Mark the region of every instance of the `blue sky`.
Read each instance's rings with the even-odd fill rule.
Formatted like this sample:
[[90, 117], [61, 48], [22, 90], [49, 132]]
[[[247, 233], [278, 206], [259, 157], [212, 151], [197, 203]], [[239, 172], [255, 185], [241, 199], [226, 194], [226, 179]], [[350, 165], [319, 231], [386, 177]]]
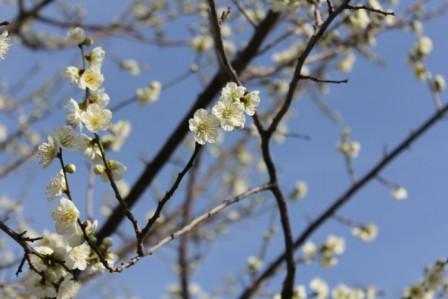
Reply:
[[[337, 127], [320, 113], [307, 96], [293, 105], [298, 116], [288, 122], [290, 131], [311, 135], [311, 141], [288, 139], [284, 144], [272, 146], [274, 160], [281, 168], [280, 175], [281, 185], [290, 190], [297, 179], [303, 179], [309, 183], [309, 194], [302, 202], [290, 204], [290, 208], [293, 230], [296, 236], [304, 229], [307, 217], [313, 217], [333, 201], [350, 185], [342, 158], [335, 149], [342, 128], [349, 125], [352, 129], [352, 138], [362, 144], [361, 154], [354, 162], [355, 171], [361, 176], [381, 158], [384, 146], [391, 148], [406, 136], [435, 110], [427, 86], [416, 80], [406, 62], [407, 53], [416, 39], [410, 32], [392, 32], [381, 36], [375, 49], [385, 60], [387, 66], [381, 67], [359, 57], [347, 84], [330, 86], [331, 92], [324, 97], [343, 117], [344, 123]], [[330, 220], [310, 239], [318, 243], [322, 242], [330, 232], [346, 237], [347, 249], [335, 268], [325, 269], [314, 265], [297, 267], [297, 283], [307, 284], [315, 275], [325, 279], [333, 286], [342, 282], [356, 286], [372, 284], [386, 292], [386, 298], [398, 298], [402, 289], [418, 279], [426, 265], [448, 255], [446, 236], [448, 231], [446, 170], [448, 165], [447, 122], [442, 121], [382, 172], [384, 176], [405, 186], [409, 193], [408, 200], [398, 202], [391, 199], [387, 188], [373, 181], [360, 192], [341, 211], [341, 215], [375, 223], [379, 226], [379, 236], [375, 242], [367, 244], [350, 237], [350, 229]], [[152, 158], [201, 89], [196, 79], [191, 78], [162, 93], [160, 101], [143, 109], [133, 106], [120, 111], [114, 119], [132, 119], [132, 133], [121, 152], [112, 156], [128, 165], [127, 181], [132, 183], [144, 167], [139, 160], [142, 154]], [[166, 82], [188, 69], [193, 60], [192, 52], [185, 48], [159, 48], [119, 39], [97, 41], [107, 52], [122, 58], [134, 58], [149, 65], [149, 70], [138, 77], [131, 77], [119, 71], [111, 61], [106, 62], [104, 73], [106, 78], [105, 86], [114, 104], [130, 97], [136, 88], [143, 86], [151, 80]], [[201, 269], [195, 273], [192, 280], [199, 283], [208, 291], [218, 288], [224, 275], [241, 272], [248, 256], [258, 252], [262, 234], [268, 225], [269, 213], [255, 219], [241, 222], [230, 228], [227, 234], [214, 243], [204, 259]], [[122, 293], [131, 290], [142, 298], [159, 298], [168, 284], [178, 281], [171, 270], [174, 250], [166, 249], [146, 259], [123, 274], [106, 276], [114, 282], [106, 285]], [[0, 182], [2, 193], [17, 197], [22, 186], [26, 183], [30, 188], [24, 197], [26, 212], [37, 228], [52, 227], [49, 217], [51, 205], [46, 202], [44, 193], [47, 182], [57, 169], [55, 165], [42, 171], [34, 160], [28, 166], [33, 172], [23, 169]], [[47, 53], [24, 50], [15, 42], [8, 58], [2, 62], [1, 80], [8, 78], [13, 82], [35, 62], [42, 61], [45, 67], [30, 84], [38, 84], [56, 69], [67, 65], [78, 54], [76, 49]], [[427, 23], [424, 33], [433, 39], [435, 49], [427, 61], [431, 72], [446, 75], [448, 44], [445, 31], [439, 28], [448, 28], [448, 18], [444, 17]], [[122, 1], [113, 0], [108, 4], [111, 14], [103, 14], [103, 3], [94, 0], [88, 7], [88, 20], [106, 21], [123, 5]], [[174, 165], [166, 166], [157, 181], [163, 191], [168, 187], [169, 179], [178, 170]], [[192, 19], [186, 19], [167, 31], [174, 37], [189, 37], [187, 25]], [[82, 198], [85, 188], [84, 170], [82, 166], [71, 184], [76, 186], [75, 195]], [[48, 131], [64, 123], [62, 112], [37, 126]], [[268, 252], [268, 257], [274, 257], [284, 248], [280, 234], [274, 240]], [[152, 203], [147, 191], [146, 199], [135, 207], [137, 214], [142, 215]], [[101, 298], [95, 288], [89, 287], [81, 293], [80, 298]], [[100, 182], [95, 192], [99, 201], [107, 186]], [[279, 290], [281, 274], [270, 286], [269, 290]], [[1, 115], [0, 121], [11, 125], [10, 119]], [[0, 13], [6, 20], [11, 16], [7, 10]], [[74, 154], [68, 154], [66, 160], [77, 159]], [[183, 200], [180, 192], [173, 200]], [[208, 197], [198, 199], [207, 204]], [[175, 154], [182, 157], [185, 152], [179, 151]], [[26, 173], [33, 173], [31, 181]], [[402, 7], [411, 1], [402, 1]], [[80, 99], [81, 93], [72, 96]]]

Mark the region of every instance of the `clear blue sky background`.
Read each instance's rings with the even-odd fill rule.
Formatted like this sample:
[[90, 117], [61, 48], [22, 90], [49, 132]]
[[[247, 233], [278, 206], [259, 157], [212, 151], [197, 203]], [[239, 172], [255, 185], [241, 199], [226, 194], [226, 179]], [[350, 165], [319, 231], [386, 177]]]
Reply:
[[[348, 124], [353, 130], [352, 138], [362, 143], [362, 150], [354, 165], [358, 174], [366, 173], [381, 157], [384, 146], [391, 148], [406, 136], [435, 110], [427, 86], [417, 81], [405, 63], [407, 54], [415, 39], [411, 33], [394, 32], [381, 35], [375, 48], [387, 62], [384, 68], [359, 58], [347, 85], [330, 86], [331, 92], [326, 98], [332, 106], [343, 115], [344, 125], [336, 126], [320, 114], [314, 104], [307, 97], [293, 106], [299, 115], [288, 122], [290, 131], [308, 134], [313, 138], [309, 141], [289, 139], [282, 146], [273, 146], [274, 159], [281, 167], [281, 184], [289, 191], [298, 178], [308, 181], [309, 193], [304, 201], [289, 205], [295, 236], [304, 229], [307, 217], [312, 217], [329, 204], [349, 186], [343, 160], [335, 149], [341, 129]], [[320, 244], [330, 232], [347, 237], [347, 250], [335, 268], [323, 269], [317, 266], [299, 266], [297, 270], [297, 283], [306, 284], [315, 276], [321, 277], [334, 286], [341, 282], [360, 286], [372, 284], [386, 292], [386, 298], [398, 298], [404, 288], [419, 278], [424, 267], [439, 258], [448, 256], [447, 180], [448, 155], [447, 124], [444, 120], [388, 167], [382, 174], [406, 187], [410, 198], [400, 203], [389, 198], [389, 190], [376, 182], [372, 182], [358, 194], [340, 213], [361, 220], [375, 222], [379, 227], [379, 236], [375, 242], [367, 244], [350, 237], [350, 230], [332, 221], [324, 225], [311, 239]], [[112, 156], [128, 165], [127, 181], [132, 183], [143, 168], [139, 160], [142, 154], [152, 157], [201, 90], [196, 80], [192, 78], [161, 94], [161, 101], [143, 109], [128, 108], [114, 115], [114, 119], [130, 119], [134, 128], [121, 153]], [[149, 65], [150, 70], [137, 77], [131, 77], [117, 70], [117, 66], [108, 59], [105, 66], [105, 86], [113, 104], [130, 97], [137, 88], [152, 80], [168, 81], [189, 67], [193, 58], [192, 51], [182, 48], [162, 49], [134, 42], [123, 42], [120, 38], [97, 42], [110, 54], [123, 58], [134, 58]], [[200, 283], [209, 292], [220, 286], [223, 275], [241, 272], [248, 256], [258, 253], [262, 234], [267, 227], [269, 215], [245, 222], [233, 226], [226, 235], [216, 242], [208, 253], [200, 270], [194, 274], [193, 281]], [[125, 273], [104, 278], [113, 280], [106, 285], [125, 294], [129, 290], [143, 298], [159, 298], [168, 284], [178, 281], [168, 262], [175, 252], [168, 249], [147, 258]], [[29, 190], [23, 198], [26, 208], [25, 213], [37, 228], [53, 228], [49, 217], [51, 206], [45, 199], [45, 186], [58, 167], [54, 165], [43, 172], [34, 160], [28, 165], [33, 172], [24, 169], [0, 182], [1, 193], [14, 197], [19, 195], [22, 186], [27, 185]], [[79, 53], [74, 49], [49, 53], [26, 51], [15, 42], [9, 55], [1, 64], [0, 80], [7, 79], [13, 82], [35, 62], [42, 61], [45, 69], [29, 84], [36, 85], [57, 69], [68, 64]], [[443, 28], [448, 28], [448, 18], [440, 18], [425, 25], [425, 34], [433, 38], [435, 49], [429, 58], [429, 70], [446, 75], [448, 44], [446, 32]], [[105, 14], [103, 1], [92, 1], [88, 6], [88, 20], [98, 22], [111, 20], [115, 11], [119, 11], [124, 1], [110, 0]], [[84, 167], [80, 163], [79, 172], [72, 184], [76, 186], [74, 194], [82, 198], [86, 185]], [[164, 170], [158, 181], [162, 190], [166, 189], [168, 180], [177, 169], [170, 164]], [[38, 127], [49, 131], [63, 123], [64, 114], [60, 113], [48, 121]], [[189, 36], [185, 25], [169, 29], [170, 37], [184, 38]], [[279, 235], [269, 249], [269, 257], [275, 257], [284, 247]], [[101, 298], [94, 287], [88, 287], [81, 293], [80, 298]], [[136, 207], [136, 211], [146, 211], [151, 201], [145, 200]], [[101, 183], [95, 193], [99, 201], [107, 185]], [[1, 19], [9, 19], [13, 14], [7, 10], [1, 10]], [[1, 116], [0, 121], [12, 125], [9, 119]], [[76, 160], [75, 154], [67, 155], [67, 161]], [[278, 278], [272, 285], [280, 287]], [[411, 1], [402, 1], [401, 8]], [[79, 93], [72, 95], [78, 99], [82, 97]], [[185, 19], [187, 25], [192, 19]]]

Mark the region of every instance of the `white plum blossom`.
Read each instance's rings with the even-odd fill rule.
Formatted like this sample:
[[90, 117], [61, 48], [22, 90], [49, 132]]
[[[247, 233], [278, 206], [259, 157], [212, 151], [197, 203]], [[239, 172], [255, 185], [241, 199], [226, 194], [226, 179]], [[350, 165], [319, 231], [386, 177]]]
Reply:
[[43, 168], [47, 168], [51, 163], [58, 153], [58, 145], [56, 141], [52, 136], [48, 136], [47, 141], [39, 145], [37, 154], [40, 159], [40, 163]]
[[225, 97], [218, 101], [212, 109], [212, 113], [220, 120], [220, 125], [223, 130], [227, 131], [231, 131], [236, 128], [243, 128], [245, 123], [244, 106], [240, 101], [234, 101], [229, 97]]
[[88, 59], [93, 69], [94, 67], [99, 73], [101, 68], [105, 57], [105, 52], [103, 48], [101, 47], [96, 47], [91, 50], [90, 55], [88, 55]]
[[120, 62], [120, 68], [129, 72], [132, 76], [136, 76], [140, 74], [140, 66], [138, 62], [134, 59], [126, 59]]
[[312, 241], [306, 241], [302, 249], [303, 253], [303, 255], [302, 257], [305, 262], [307, 262], [314, 258], [316, 256], [318, 248], [317, 247]]
[[297, 181], [294, 187], [293, 191], [291, 195], [291, 199], [296, 200], [298, 200], [303, 199], [306, 195], [308, 191], [308, 186], [306, 182], [300, 180], [298, 181]]
[[87, 243], [83, 243], [82, 245], [74, 247], [68, 253], [65, 261], [67, 265], [70, 269], [75, 269], [84, 270], [87, 268], [88, 262], [88, 258], [90, 254], [90, 247]]
[[213, 40], [211, 36], [207, 35], [199, 35], [192, 38], [190, 43], [192, 48], [197, 52], [199, 53], [203, 53], [209, 50], [213, 45]]
[[112, 134], [104, 136], [102, 142], [103, 140], [103, 144], [108, 144], [111, 150], [115, 151], [119, 151], [125, 140], [129, 135], [131, 130], [131, 123], [127, 121], [123, 121], [121, 120], [116, 123], [112, 125], [111, 125], [109, 129]]
[[67, 66], [65, 70], [65, 75], [71, 83], [78, 85], [80, 78], [80, 74], [81, 70], [79, 68], [72, 66]]
[[300, 285], [296, 287], [293, 292], [293, 296], [292, 299], [306, 299], [307, 297], [306, 289], [305, 286], [301, 285]]
[[74, 27], [67, 31], [66, 38], [67, 41], [71, 44], [75, 45], [79, 45], [83, 43], [85, 41], [86, 37], [85, 31], [82, 28], [78, 27]]
[[337, 144], [337, 149], [343, 154], [353, 159], [354, 158], [358, 157], [361, 150], [361, 145], [359, 142], [347, 140], [345, 141]]
[[74, 127], [78, 128], [82, 128], [83, 126], [81, 116], [82, 111], [79, 106], [79, 105], [75, 100], [71, 98], [67, 103], [65, 106], [66, 116], [66, 120], [68, 124]]
[[83, 153], [85, 157], [91, 160], [100, 160], [101, 158], [101, 152], [95, 140], [84, 134], [82, 134], [81, 137], [80, 148]]
[[247, 260], [249, 271], [253, 272], [257, 272], [260, 271], [263, 265], [263, 262], [258, 257], [254, 256], [249, 256]]
[[238, 103], [245, 94], [246, 90], [247, 89], [243, 86], [239, 86], [234, 82], [230, 82], [226, 84], [226, 86], [222, 89], [221, 94], [221, 100], [224, 100], [229, 99], [233, 101], [238, 101]]
[[352, 230], [352, 234], [357, 238], [363, 241], [368, 242], [372, 241], [377, 237], [378, 233], [378, 229], [376, 225], [372, 223], [369, 223], [369, 224], [361, 226], [354, 227]]
[[66, 149], [75, 149], [79, 148], [80, 141], [80, 137], [79, 133], [75, 132], [70, 126], [66, 126], [59, 128], [55, 129], [52, 135], [56, 141], [58, 145]]
[[88, 98], [87, 99], [87, 103], [88, 105], [93, 104], [97, 104], [101, 107], [104, 108], [109, 104], [110, 100], [110, 98], [108, 94], [106, 93], [104, 88], [100, 88], [98, 89], [93, 91], [93, 89], [90, 93]]
[[419, 40], [417, 45], [419, 52], [423, 55], [428, 55], [432, 52], [433, 48], [433, 44], [431, 38], [430, 38], [426, 36], [422, 36]]
[[[114, 181], [118, 181], [122, 179], [127, 169], [125, 165], [118, 161], [114, 160], [109, 160], [108, 163], [111, 174]], [[95, 170], [97, 174], [100, 174], [103, 181], [109, 181], [105, 166], [100, 164], [99, 164], [95, 166]]]
[[271, 5], [271, 9], [275, 12], [282, 13], [287, 12], [296, 7], [301, 2], [303, 2], [300, 0], [269, 0], [269, 4]]
[[324, 299], [328, 298], [329, 292], [329, 287], [327, 283], [323, 280], [317, 277], [310, 281], [310, 288], [312, 291], [316, 299]]
[[399, 201], [402, 200], [406, 199], [408, 196], [407, 190], [403, 187], [402, 186], [398, 186], [393, 188], [392, 189], [390, 192], [391, 197], [394, 199]]
[[81, 286], [82, 285], [78, 282], [74, 280], [69, 277], [65, 277], [61, 284], [60, 284], [58, 292], [56, 299], [74, 299], [79, 290]]
[[40, 298], [53, 298], [57, 296], [57, 293], [55, 288], [52, 282], [46, 279], [47, 280], [42, 280], [42, 277], [37, 273], [33, 271], [29, 271], [26, 276], [24, 280], [24, 284], [27, 289], [33, 294], [39, 297]]
[[80, 214], [78, 209], [72, 201], [64, 197], [62, 197], [58, 206], [54, 207], [51, 211], [51, 217], [55, 220], [55, 224], [56, 232], [60, 234], [68, 234], [72, 233], [75, 229]]
[[87, 109], [81, 113], [81, 119], [83, 123], [89, 131], [96, 133], [100, 131], [105, 130], [109, 128], [112, 116], [112, 112], [109, 110], [104, 108], [97, 104], [88, 105]]
[[104, 78], [101, 72], [96, 68], [87, 68], [82, 74], [79, 79], [78, 86], [80, 88], [84, 90], [87, 88], [94, 91], [98, 89], [102, 84], [104, 80]]
[[49, 201], [60, 195], [64, 193], [67, 188], [67, 187], [63, 171], [61, 169], [50, 181], [49, 185], [47, 187], [47, 197]]
[[443, 91], [446, 87], [445, 77], [444, 79], [443, 75], [438, 74], [434, 76], [434, 78], [433, 87], [435, 91], [439, 92]]
[[342, 254], [345, 250], [345, 243], [344, 239], [334, 235], [329, 235], [326, 240], [323, 246], [319, 249], [320, 257], [320, 262], [322, 266], [329, 267], [335, 265], [337, 262], [337, 256]]
[[10, 48], [10, 44], [9, 42], [10, 38], [8, 36], [8, 31], [4, 30], [0, 35], [0, 60], [3, 60], [8, 52]]
[[255, 114], [256, 110], [258, 107], [260, 102], [259, 91], [253, 91], [248, 93], [241, 98], [241, 100], [244, 105], [245, 111], [247, 115], [252, 116]]
[[79, 225], [76, 225], [74, 231], [72, 231], [69, 236], [68, 234], [67, 240], [68, 244], [73, 247], [75, 247], [81, 245], [85, 240], [84, 232], [88, 237], [89, 236], [93, 236], [98, 226], [98, 222], [97, 220], [93, 221], [93, 222], [89, 220], [85, 222], [86, 224], [83, 231]]
[[148, 86], [141, 88], [137, 88], [136, 93], [137, 99], [140, 104], [149, 104], [154, 102], [158, 100], [162, 89], [162, 84], [158, 81], [151, 81]]
[[198, 109], [194, 114], [193, 118], [189, 119], [189, 128], [195, 135], [195, 141], [199, 144], [203, 145], [207, 143], [215, 143], [218, 137], [218, 130], [220, 122], [218, 118], [214, 115], [208, 112], [204, 109]]

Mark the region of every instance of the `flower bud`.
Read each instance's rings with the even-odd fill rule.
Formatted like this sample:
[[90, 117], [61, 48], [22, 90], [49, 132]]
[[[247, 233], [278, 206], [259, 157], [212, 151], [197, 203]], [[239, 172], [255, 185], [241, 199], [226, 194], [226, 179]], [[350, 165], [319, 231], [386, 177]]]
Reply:
[[68, 164], [65, 167], [65, 171], [68, 173], [75, 173], [76, 171], [76, 165], [72, 163]]

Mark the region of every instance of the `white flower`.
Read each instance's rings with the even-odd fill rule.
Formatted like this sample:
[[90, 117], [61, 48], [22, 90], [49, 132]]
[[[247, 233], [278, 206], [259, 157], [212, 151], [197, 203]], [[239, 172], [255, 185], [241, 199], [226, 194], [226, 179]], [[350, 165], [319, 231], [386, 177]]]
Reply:
[[122, 61], [121, 60], [120, 67], [121, 68], [129, 72], [132, 76], [136, 76], [140, 74], [140, 66], [138, 62], [136, 60], [132, 59], [126, 59]]
[[291, 11], [291, 9], [295, 8], [301, 1], [299, 0], [269, 0], [270, 6], [271, 4], [271, 9], [275, 12], [281, 13]]
[[70, 66], [65, 69], [65, 75], [69, 80], [70, 82], [74, 84], [78, 84], [80, 79], [80, 69], [76, 67], [72, 66]]
[[243, 128], [245, 123], [244, 106], [240, 101], [234, 101], [230, 98], [223, 98], [216, 103], [211, 112], [220, 120], [220, 126], [226, 131], [231, 131], [235, 128]]
[[292, 299], [305, 299], [307, 298], [307, 294], [306, 291], [305, 286], [301, 285], [298, 285], [294, 290]]
[[137, 88], [136, 93], [137, 99], [140, 104], [147, 104], [152, 103], [158, 100], [162, 89], [162, 84], [158, 81], [151, 81], [148, 86], [141, 88]]
[[29, 271], [24, 280], [24, 284], [27, 289], [34, 295], [39, 297], [40, 298], [52, 298], [56, 297], [56, 290], [52, 282], [48, 280], [42, 280], [42, 277], [37, 273], [33, 271]]
[[67, 188], [67, 187], [63, 171], [61, 169], [56, 175], [56, 176], [51, 179], [49, 184], [47, 187], [47, 197], [49, 201], [62, 194], [64, 193]]
[[55, 221], [55, 225], [56, 231], [60, 234], [72, 233], [75, 229], [79, 215], [79, 211], [75, 205], [72, 201], [64, 197], [62, 197], [58, 206], [54, 207], [51, 212], [51, 216]]
[[419, 51], [422, 55], [427, 55], [431, 53], [433, 49], [433, 46], [432, 41], [429, 37], [425, 36], [421, 36], [419, 40], [417, 46], [417, 47]]
[[363, 226], [355, 227], [354, 227], [352, 231], [353, 236], [354, 236], [363, 241], [367, 242], [372, 241], [376, 238], [378, 233], [378, 229], [376, 225], [372, 223]]
[[40, 164], [41, 164], [43, 168], [47, 168], [51, 163], [58, 153], [58, 145], [56, 141], [53, 137], [49, 136], [47, 140], [47, 142], [45, 142], [40, 145], [39, 144], [37, 155], [39, 156], [40, 160]]
[[111, 120], [112, 116], [112, 112], [110, 110], [102, 108], [99, 104], [92, 104], [87, 107], [86, 111], [81, 113], [81, 119], [83, 123], [89, 131], [94, 132], [98, 132], [102, 130], [107, 130], [110, 125]]
[[194, 114], [193, 118], [189, 119], [189, 128], [195, 135], [195, 141], [202, 145], [206, 143], [215, 143], [218, 136], [218, 130], [220, 121], [217, 117], [212, 114], [208, 113], [206, 109], [198, 109]]
[[87, 88], [94, 91], [98, 89], [102, 84], [104, 80], [104, 78], [99, 69], [95, 68], [87, 68], [82, 74], [79, 79], [78, 87], [84, 90], [85, 89]]
[[82, 124], [81, 115], [82, 110], [79, 108], [79, 104], [73, 99], [71, 98], [65, 106], [66, 116], [66, 120], [68, 124], [74, 127], [82, 128]]
[[260, 102], [259, 91], [253, 91], [248, 93], [241, 98], [241, 100], [244, 105], [245, 111], [249, 116], [253, 116], [255, 114], [256, 110], [258, 107]]
[[395, 199], [396, 200], [403, 200], [407, 198], [408, 196], [407, 190], [403, 187], [399, 186], [394, 188], [393, 188], [390, 193], [391, 197]]
[[87, 264], [88, 264], [87, 260], [90, 254], [90, 247], [87, 243], [83, 243], [82, 245], [75, 247], [72, 248], [68, 254], [65, 261], [67, 266], [71, 269], [75, 269], [84, 270], [87, 268]]
[[435, 90], [435, 91], [440, 92], [444, 90], [446, 86], [446, 83], [444, 78], [443, 75], [437, 74], [436, 76], [435, 74], [433, 86]]
[[246, 89], [244, 86], [240, 86], [238, 85], [234, 82], [230, 82], [226, 84], [226, 86], [222, 89], [221, 94], [221, 100], [228, 99], [229, 99], [233, 101], [240, 101], [242, 97], [244, 97]]
[[82, 134], [81, 136], [81, 140], [80, 147], [85, 157], [91, 160], [100, 160], [101, 158], [101, 152], [95, 140], [91, 138], [86, 135]]
[[334, 288], [331, 294], [333, 299], [350, 299], [351, 297], [351, 289], [347, 286], [343, 284], [341, 284]]
[[253, 256], [249, 256], [247, 260], [249, 269], [250, 271], [254, 271], [257, 272], [261, 270], [263, 263], [258, 257]]
[[350, 157], [350, 158], [354, 158], [358, 157], [361, 150], [361, 145], [359, 142], [346, 140], [346, 141], [337, 144], [337, 149], [343, 154]]
[[99, 71], [101, 67], [105, 57], [105, 52], [103, 48], [101, 47], [96, 47], [94, 48], [93, 48], [88, 58], [89, 58], [89, 61], [92, 67], [97, 69]]
[[195, 51], [199, 53], [203, 53], [209, 50], [213, 45], [213, 39], [208, 35], [199, 35], [192, 38], [190, 43], [192, 47]]
[[356, 10], [354, 13], [349, 16], [348, 20], [350, 23], [353, 29], [357, 31], [360, 30], [365, 30], [370, 23], [370, 19], [366, 11], [364, 10]]
[[79, 290], [81, 286], [81, 284], [80, 283], [66, 276], [60, 285], [56, 299], [74, 299]]
[[332, 253], [330, 254], [333, 255], [335, 254], [338, 255], [342, 254], [345, 250], [345, 242], [343, 238], [333, 235], [329, 235], [326, 240], [325, 245], [325, 249]]
[[313, 242], [309, 241], [308, 241], [304, 244], [302, 251], [303, 251], [303, 259], [306, 261], [308, 261], [312, 259], [317, 253], [317, 247]]
[[93, 104], [97, 104], [101, 107], [104, 108], [109, 104], [110, 100], [110, 98], [108, 94], [106, 93], [104, 88], [100, 88], [94, 91], [91, 91], [87, 100], [87, 103], [88, 105]]
[[85, 41], [86, 37], [85, 31], [81, 28], [80, 27], [77, 27], [69, 29], [66, 35], [66, 40], [70, 43], [74, 45], [79, 45], [83, 43]]
[[69, 126], [65, 126], [60, 128], [55, 129], [52, 135], [54, 138], [57, 144], [66, 149], [75, 149], [79, 148], [80, 140], [80, 135], [72, 129], [73, 128]]
[[0, 35], [0, 60], [3, 60], [9, 50], [10, 46], [9, 42], [10, 38], [8, 36], [8, 31], [3, 31]]
[[329, 288], [327, 283], [323, 280], [319, 278], [314, 278], [310, 283], [310, 287], [313, 292], [315, 295], [316, 299], [325, 299], [328, 297], [329, 293]]
[[340, 62], [338, 63], [337, 68], [338, 70], [342, 72], [346, 72], [346, 73], [351, 71], [353, 67], [356, 60], [356, 56], [351, 52], [348, 52]]
[[109, 130], [111, 131], [112, 135], [108, 135], [104, 136], [103, 140], [103, 144], [109, 144], [110, 148], [114, 151], [119, 151], [124, 142], [124, 141], [129, 135], [131, 130], [131, 126], [130, 122], [126, 121], [118, 121], [118, 122], [110, 126]]
[[294, 189], [291, 195], [291, 198], [295, 200], [299, 200], [304, 198], [306, 195], [308, 191], [308, 187], [305, 181], [297, 181], [294, 187]]
[[[112, 177], [114, 181], [118, 181], [122, 179], [127, 169], [127, 167], [123, 164], [117, 161], [113, 160], [109, 160], [108, 163], [111, 173]], [[105, 166], [100, 164], [95, 166], [95, 171], [99, 174], [100, 174], [103, 181], [109, 181]]]
[[[67, 238], [67, 241], [70, 246], [75, 247], [81, 245], [85, 240], [84, 233], [79, 225], [76, 225], [75, 228]], [[92, 222], [90, 221], [86, 221], [86, 225], [84, 229], [85, 232], [87, 236], [93, 236], [98, 226], [98, 221], [96, 220]]]

